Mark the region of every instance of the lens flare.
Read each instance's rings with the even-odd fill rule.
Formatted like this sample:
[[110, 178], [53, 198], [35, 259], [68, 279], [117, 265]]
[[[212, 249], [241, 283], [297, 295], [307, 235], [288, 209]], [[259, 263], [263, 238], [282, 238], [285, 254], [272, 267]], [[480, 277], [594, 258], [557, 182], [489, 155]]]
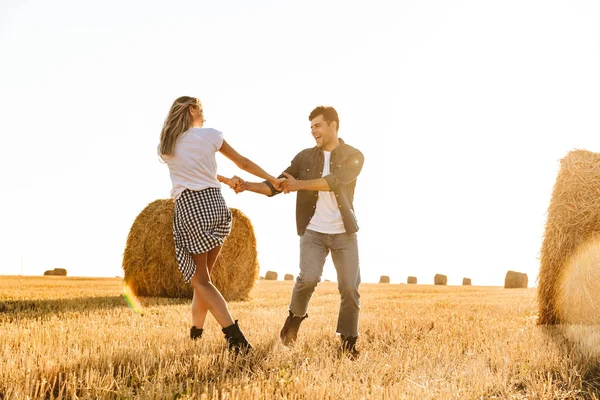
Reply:
[[124, 285], [123, 292], [122, 296], [129, 307], [135, 312], [141, 314], [143, 313], [143, 308], [140, 302], [134, 294], [132, 290], [126, 285]]

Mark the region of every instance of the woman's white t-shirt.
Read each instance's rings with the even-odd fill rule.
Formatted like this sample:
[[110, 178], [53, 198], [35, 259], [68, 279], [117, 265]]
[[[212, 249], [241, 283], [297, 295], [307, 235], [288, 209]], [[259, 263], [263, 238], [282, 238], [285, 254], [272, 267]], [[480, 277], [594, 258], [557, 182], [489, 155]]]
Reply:
[[171, 196], [175, 199], [186, 189], [198, 191], [211, 187], [221, 187], [220, 183], [217, 179], [217, 166], [215, 154], [219, 151], [223, 143], [223, 135], [220, 131], [210, 128], [191, 128], [178, 138], [172, 154], [168, 155], [162, 155], [161, 157], [169, 167], [172, 184]]

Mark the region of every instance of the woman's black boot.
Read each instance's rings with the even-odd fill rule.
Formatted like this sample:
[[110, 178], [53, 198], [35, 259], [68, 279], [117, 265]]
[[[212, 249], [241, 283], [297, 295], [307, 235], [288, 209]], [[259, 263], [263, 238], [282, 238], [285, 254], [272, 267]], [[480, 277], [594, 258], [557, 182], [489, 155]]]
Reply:
[[244, 335], [240, 329], [237, 319], [234, 324], [222, 329], [222, 331], [225, 335], [228, 345], [229, 350], [234, 350], [237, 355], [240, 351], [245, 353], [252, 349], [252, 346], [248, 342]]
[[196, 340], [202, 337], [203, 331], [203, 329], [201, 328], [196, 328], [196, 326], [192, 326], [190, 329], [190, 337], [192, 340]]

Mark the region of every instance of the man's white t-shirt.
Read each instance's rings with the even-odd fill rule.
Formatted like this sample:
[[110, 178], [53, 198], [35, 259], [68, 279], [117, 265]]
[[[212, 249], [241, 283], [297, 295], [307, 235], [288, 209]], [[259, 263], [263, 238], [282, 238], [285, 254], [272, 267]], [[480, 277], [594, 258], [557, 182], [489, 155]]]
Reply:
[[211, 187], [221, 188], [220, 182], [217, 179], [217, 166], [215, 154], [219, 151], [223, 143], [223, 136], [220, 131], [210, 128], [190, 128], [177, 139], [173, 153], [169, 155], [161, 156], [169, 167], [172, 184], [171, 196], [175, 199], [186, 189], [198, 191]]
[[[337, 234], [344, 233], [345, 229], [343, 221], [336, 198], [334, 191], [319, 191], [315, 212], [308, 225], [307, 229], [327, 234]], [[323, 177], [330, 174], [330, 164], [331, 152], [324, 151], [324, 160]]]

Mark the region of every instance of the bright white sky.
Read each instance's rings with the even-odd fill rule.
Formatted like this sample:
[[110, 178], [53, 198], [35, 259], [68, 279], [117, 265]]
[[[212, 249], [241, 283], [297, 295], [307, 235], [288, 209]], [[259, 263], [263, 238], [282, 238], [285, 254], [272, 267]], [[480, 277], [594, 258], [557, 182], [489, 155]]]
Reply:
[[[283, 171], [297, 152], [314, 145], [307, 116], [316, 105], [334, 105], [341, 116], [340, 137], [365, 153], [365, 166], [358, 180], [355, 204], [360, 226], [359, 241], [363, 282], [376, 282], [383, 273], [396, 283], [416, 274], [420, 283], [432, 283], [435, 272], [448, 275], [448, 284], [460, 284], [463, 277], [471, 277], [474, 285], [501, 285], [508, 268], [527, 273], [535, 285], [546, 214], [560, 159], [574, 147], [600, 152], [600, 3], [593, 1], [466, 1], [264, 1], [82, 1], [3, 0], [0, 4], [0, 125], [3, 155], [0, 159], [0, 274], [41, 275], [46, 268], [67, 268], [71, 276], [122, 276], [121, 262], [127, 234], [136, 216], [152, 200], [169, 197], [170, 183], [167, 167], [155, 156], [160, 129], [172, 100], [181, 95], [198, 96], [203, 102], [208, 126], [220, 129], [233, 147], [275, 175]], [[268, 270], [297, 275], [298, 267], [298, 239], [295, 228], [295, 194], [268, 198], [251, 193], [236, 194], [223, 188], [228, 204], [245, 212], [254, 221], [262, 275]], [[224, 175], [241, 174], [230, 161], [219, 155], [219, 172]], [[323, 278], [335, 280], [334, 266], [328, 260]]]

